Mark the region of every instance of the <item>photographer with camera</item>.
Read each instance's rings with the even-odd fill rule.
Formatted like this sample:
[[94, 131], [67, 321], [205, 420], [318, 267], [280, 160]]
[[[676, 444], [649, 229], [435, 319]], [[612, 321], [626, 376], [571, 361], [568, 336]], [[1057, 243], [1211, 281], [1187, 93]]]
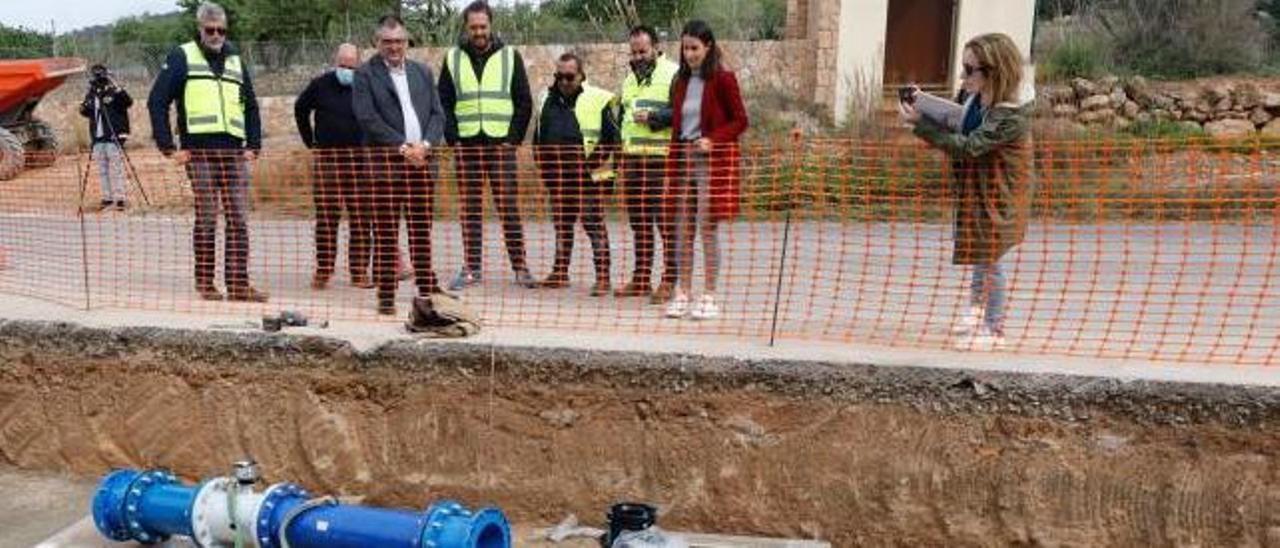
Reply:
[[104, 65], [97, 64], [92, 67], [89, 88], [80, 108], [80, 113], [89, 119], [89, 130], [92, 141], [92, 156], [98, 164], [101, 183], [101, 209], [112, 208], [123, 210], [126, 206], [126, 178], [123, 147], [130, 130], [128, 111], [134, 101], [125, 90], [117, 85]]

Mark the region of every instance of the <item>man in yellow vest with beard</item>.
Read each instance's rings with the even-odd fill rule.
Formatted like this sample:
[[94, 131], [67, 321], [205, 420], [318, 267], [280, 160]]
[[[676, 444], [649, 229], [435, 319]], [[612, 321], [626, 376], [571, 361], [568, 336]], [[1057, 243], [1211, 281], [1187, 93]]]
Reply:
[[612, 184], [613, 172], [603, 169], [620, 140], [614, 113], [615, 94], [586, 83], [586, 74], [580, 57], [566, 52], [558, 60], [553, 84], [543, 102], [534, 138], [535, 154], [541, 177], [550, 197], [556, 238], [554, 260], [551, 274], [539, 286], [553, 289], [567, 287], [576, 226], [580, 219], [591, 243], [596, 280], [589, 294], [598, 297], [610, 294], [610, 255], [608, 235], [603, 214], [603, 202]]
[[[266, 302], [267, 294], [251, 287], [248, 274], [249, 236], [246, 219], [249, 199], [248, 165], [261, 147], [261, 122], [250, 76], [237, 51], [227, 40], [227, 17], [222, 7], [205, 1], [197, 9], [199, 39], [179, 46], [169, 54], [150, 92], [148, 107], [154, 140], [162, 153], [184, 167], [191, 182], [195, 206], [193, 241], [196, 290], [204, 300], [223, 300], [223, 295], [214, 283], [215, 271], [217, 216], [220, 206], [226, 221], [224, 275], [228, 300], [246, 302]], [[177, 103], [180, 148], [175, 145], [169, 122], [170, 105]]]
[[[635, 259], [632, 280], [615, 294], [620, 297], [651, 296], [651, 302], [657, 304], [665, 302], [671, 298], [676, 278], [675, 255], [675, 230], [671, 220], [673, 212], [662, 211], [667, 156], [671, 138], [672, 108], [670, 104], [671, 88], [680, 67], [660, 53], [655, 32], [651, 27], [641, 25], [632, 29], [629, 40], [631, 69], [623, 84], [620, 115], [622, 150], [619, 162], [627, 212], [633, 234]], [[655, 224], [663, 242], [664, 270], [656, 290], [650, 283], [656, 245]]]
[[477, 0], [462, 11], [466, 40], [446, 53], [438, 84], [440, 98], [446, 114], [445, 134], [448, 144], [455, 146], [455, 162], [461, 205], [464, 265], [448, 287], [457, 292], [481, 282], [483, 218], [483, 185], [487, 178], [501, 222], [508, 255], [516, 282], [526, 287], [536, 286], [527, 267], [523, 228], [519, 212], [516, 170], [516, 149], [523, 141], [531, 118], [532, 98], [522, 58], [513, 48], [502, 43], [492, 32], [492, 11], [486, 2]]

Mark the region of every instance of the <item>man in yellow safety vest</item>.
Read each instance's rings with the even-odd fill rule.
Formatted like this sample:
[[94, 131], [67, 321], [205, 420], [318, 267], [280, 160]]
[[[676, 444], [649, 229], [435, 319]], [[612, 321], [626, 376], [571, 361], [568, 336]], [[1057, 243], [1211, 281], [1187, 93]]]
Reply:
[[614, 114], [615, 94], [587, 83], [582, 60], [572, 53], [565, 53], [558, 60], [553, 84], [543, 102], [534, 138], [535, 154], [541, 177], [550, 197], [556, 240], [552, 273], [538, 285], [545, 288], [563, 288], [569, 285], [569, 271], [575, 234], [573, 229], [580, 219], [591, 243], [596, 280], [590, 294], [597, 297], [610, 294], [610, 255], [608, 235], [603, 214], [603, 204], [612, 185], [613, 172], [603, 169], [621, 140]]
[[[671, 88], [680, 67], [669, 60], [659, 51], [656, 33], [651, 27], [641, 25], [632, 29], [629, 40], [631, 69], [623, 84], [620, 115], [622, 148], [619, 164], [621, 169], [626, 208], [633, 235], [635, 259], [632, 280], [615, 294], [620, 297], [650, 296], [653, 303], [663, 303], [670, 299], [676, 278], [675, 257], [675, 232], [670, 221], [671, 213], [662, 210], [668, 148], [671, 140], [672, 109], [670, 103]], [[655, 224], [663, 242], [664, 267], [660, 284], [655, 290], [651, 283], [655, 244], [654, 230]]]
[[531, 118], [532, 99], [525, 67], [520, 54], [493, 35], [491, 9], [485, 1], [477, 0], [466, 7], [462, 13], [466, 36], [464, 41], [445, 54], [438, 85], [440, 98], [446, 114], [445, 134], [448, 144], [455, 146], [455, 164], [461, 204], [461, 219], [464, 250], [464, 265], [448, 286], [449, 290], [458, 291], [481, 282], [483, 217], [483, 186], [487, 178], [501, 222], [508, 255], [516, 282], [526, 287], [536, 286], [527, 267], [523, 228], [519, 211], [516, 169], [516, 149], [523, 141]]
[[[162, 153], [184, 167], [191, 182], [195, 206], [193, 240], [195, 289], [204, 300], [223, 300], [223, 295], [214, 283], [215, 271], [217, 218], [220, 206], [226, 219], [224, 265], [224, 281], [229, 301], [266, 302], [268, 295], [252, 287], [248, 276], [249, 236], [246, 220], [249, 196], [248, 163], [254, 160], [261, 145], [261, 124], [250, 75], [233, 45], [227, 41], [227, 17], [222, 7], [205, 1], [196, 8], [200, 39], [180, 45], [169, 54], [150, 92], [148, 106], [153, 136]], [[170, 108], [176, 101], [180, 147], [175, 145], [169, 121]]]

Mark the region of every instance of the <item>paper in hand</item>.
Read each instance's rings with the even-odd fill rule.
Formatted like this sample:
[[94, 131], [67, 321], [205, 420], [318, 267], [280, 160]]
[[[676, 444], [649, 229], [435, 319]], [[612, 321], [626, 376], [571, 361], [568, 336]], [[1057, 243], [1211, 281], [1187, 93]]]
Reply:
[[915, 93], [914, 109], [922, 116], [943, 127], [949, 128], [953, 131], [959, 131], [964, 118], [964, 106], [947, 99], [923, 92]]

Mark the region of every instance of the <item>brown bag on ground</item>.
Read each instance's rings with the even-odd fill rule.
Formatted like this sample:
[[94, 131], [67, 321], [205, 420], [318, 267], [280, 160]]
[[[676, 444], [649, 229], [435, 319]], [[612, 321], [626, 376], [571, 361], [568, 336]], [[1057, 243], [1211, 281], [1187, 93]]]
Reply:
[[466, 307], [459, 298], [448, 294], [436, 293], [426, 297], [414, 297], [408, 321], [405, 326], [409, 332], [432, 338], [465, 338], [479, 333], [481, 325], [479, 316]]

